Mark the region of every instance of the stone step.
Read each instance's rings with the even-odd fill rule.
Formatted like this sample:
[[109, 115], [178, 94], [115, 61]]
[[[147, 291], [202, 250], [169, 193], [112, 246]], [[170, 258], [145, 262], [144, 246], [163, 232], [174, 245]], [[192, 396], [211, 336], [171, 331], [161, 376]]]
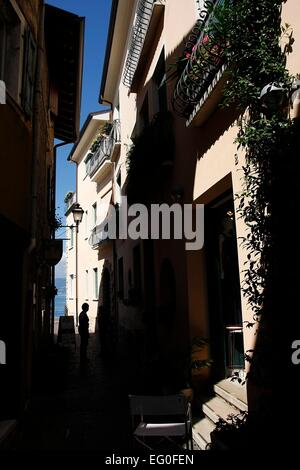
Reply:
[[229, 415], [235, 415], [239, 414], [240, 410], [230, 404], [219, 396], [215, 396], [203, 405], [203, 411], [207, 418], [209, 418], [213, 423], [217, 423], [220, 418], [227, 420]]
[[210, 419], [206, 418], [203, 418], [198, 422], [193, 425], [193, 438], [196, 443], [200, 448], [202, 450], [207, 450], [207, 445], [211, 443], [210, 433], [214, 430], [215, 426]]
[[241, 411], [248, 411], [247, 400], [246, 387], [236, 384], [229, 379], [225, 379], [214, 385], [214, 390], [217, 395], [236, 408]]

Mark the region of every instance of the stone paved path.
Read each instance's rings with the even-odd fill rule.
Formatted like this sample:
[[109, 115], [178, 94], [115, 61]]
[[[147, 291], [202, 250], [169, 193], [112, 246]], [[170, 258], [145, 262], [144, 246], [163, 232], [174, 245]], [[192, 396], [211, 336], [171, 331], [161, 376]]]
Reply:
[[125, 365], [124, 361], [105, 359], [100, 357], [97, 337], [92, 334], [88, 351], [89, 361], [85, 367], [80, 367], [78, 345], [76, 352], [73, 346], [66, 348], [57, 348], [42, 365], [32, 405], [24, 424], [18, 448], [29, 450], [105, 450], [117, 449], [122, 450], [130, 449], [130, 423], [128, 409], [128, 395], [133, 377], [128, 377], [128, 369], [134, 375], [133, 369]]

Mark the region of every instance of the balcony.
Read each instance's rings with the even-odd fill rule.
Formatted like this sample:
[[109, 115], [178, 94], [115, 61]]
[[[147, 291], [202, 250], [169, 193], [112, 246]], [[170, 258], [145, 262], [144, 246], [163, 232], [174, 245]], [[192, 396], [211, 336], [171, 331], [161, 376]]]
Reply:
[[165, 0], [139, 0], [134, 24], [127, 57], [124, 70], [123, 81], [124, 85], [131, 89], [132, 92], [136, 92], [139, 77], [141, 76], [149, 56], [149, 52], [155, 41], [155, 37], [157, 34], [158, 26], [163, 14], [165, 5]]
[[71, 192], [67, 194], [65, 198], [65, 215], [68, 215], [73, 205], [77, 202], [76, 199], [76, 192], [71, 193]]
[[[224, 75], [227, 66], [225, 60], [224, 50], [225, 46], [222, 42], [222, 37], [219, 32], [215, 16], [213, 10], [208, 11], [205, 6], [200, 13], [200, 22], [199, 35], [196, 42], [193, 47], [185, 67], [175, 87], [173, 98], [173, 108], [180, 116], [185, 117], [187, 126], [191, 125], [200, 126], [216, 108], [220, 101], [225, 80]], [[215, 7], [222, 4], [224, 0], [214, 0]]]
[[121, 143], [120, 126], [120, 120], [116, 120], [112, 122], [112, 127], [108, 136], [103, 136], [99, 143], [97, 150], [93, 153], [91, 157], [87, 163], [87, 173], [90, 177], [93, 182], [97, 182], [106, 175], [111, 167], [112, 162], [115, 161], [119, 151]]
[[95, 227], [92, 231], [88, 241], [90, 246], [94, 249], [97, 249], [104, 244], [108, 244], [111, 240], [108, 238], [107, 234], [108, 226], [107, 222], [105, 225], [104, 223]]

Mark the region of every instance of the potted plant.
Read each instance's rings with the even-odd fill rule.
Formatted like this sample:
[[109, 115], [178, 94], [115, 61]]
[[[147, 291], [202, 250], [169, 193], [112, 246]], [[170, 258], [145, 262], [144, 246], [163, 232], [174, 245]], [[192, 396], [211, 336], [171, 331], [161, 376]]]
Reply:
[[194, 393], [200, 391], [205, 385], [208, 379], [210, 371], [210, 367], [212, 362], [209, 358], [209, 340], [200, 336], [196, 336], [191, 339], [189, 350], [183, 360], [184, 382], [181, 392], [188, 397], [194, 398]]
[[248, 430], [247, 421], [247, 412], [242, 412], [237, 415], [229, 415], [226, 420], [220, 418], [216, 424], [216, 428], [211, 433], [211, 442], [210, 449], [215, 450], [220, 450], [241, 449], [245, 447], [247, 443]]
[[191, 382], [194, 388], [198, 390], [202, 388], [205, 384], [209, 378], [210, 368], [212, 361], [209, 357], [209, 343], [208, 339], [200, 336], [196, 336], [192, 338], [191, 343], [190, 369], [191, 373]]
[[72, 191], [68, 191], [70, 192], [67, 192], [64, 198], [64, 202], [67, 204], [68, 202], [72, 197], [74, 193]]

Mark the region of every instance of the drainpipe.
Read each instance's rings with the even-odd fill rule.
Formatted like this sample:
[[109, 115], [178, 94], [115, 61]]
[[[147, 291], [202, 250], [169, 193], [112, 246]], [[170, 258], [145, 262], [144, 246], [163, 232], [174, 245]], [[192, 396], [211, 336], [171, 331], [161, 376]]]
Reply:
[[42, 3], [40, 12], [37, 42], [37, 55], [35, 75], [34, 101], [33, 104], [32, 131], [32, 139], [33, 143], [32, 147], [31, 186], [31, 240], [28, 249], [28, 254], [31, 254], [36, 247], [37, 243], [37, 193], [38, 177], [37, 173], [41, 131], [40, 124], [41, 120], [40, 115], [40, 98], [42, 93], [41, 74], [41, 68], [44, 52], [44, 27], [45, 7]]
[[[32, 285], [32, 316], [31, 325], [35, 330], [36, 318], [36, 303], [37, 281], [38, 275], [30, 259], [37, 247], [37, 209], [38, 187], [38, 170], [40, 149], [41, 133], [41, 129], [40, 124], [42, 120], [40, 106], [42, 93], [41, 70], [44, 53], [44, 27], [45, 7], [43, 3], [41, 3], [39, 11], [39, 19], [37, 37], [37, 50], [34, 83], [33, 98], [32, 121], [32, 151], [31, 174], [31, 205], [30, 228], [30, 242], [27, 251], [31, 268], [30, 273], [30, 281]], [[33, 334], [33, 340], [36, 345], [37, 338]]]

